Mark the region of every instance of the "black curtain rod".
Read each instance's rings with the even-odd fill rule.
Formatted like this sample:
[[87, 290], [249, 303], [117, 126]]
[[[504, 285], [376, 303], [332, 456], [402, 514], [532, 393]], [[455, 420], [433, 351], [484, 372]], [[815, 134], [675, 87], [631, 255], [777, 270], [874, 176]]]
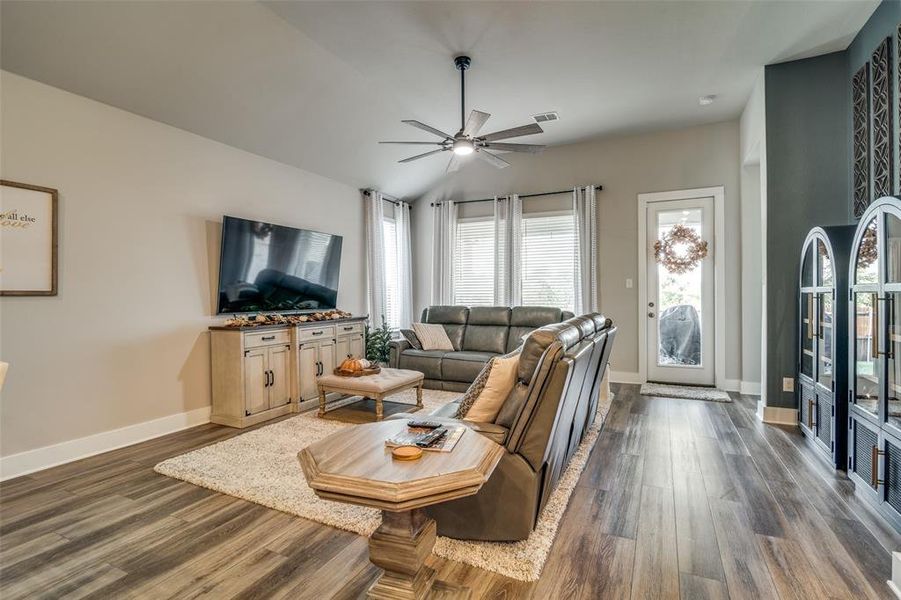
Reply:
[[[398, 206], [402, 205], [412, 209], [412, 205], [410, 203], [403, 201], [387, 196], [383, 194], [382, 197], [383, 200]], [[367, 196], [371, 195], [372, 190], [365, 189], [360, 191]]]
[[[572, 193], [572, 189], [565, 190], [519, 195], [520, 198], [528, 198], [562, 194], [567, 193]], [[494, 201], [494, 197], [490, 198], [476, 199], [454, 201], [455, 204], [473, 203]], [[440, 202], [434, 202], [429, 205], [433, 207], [442, 204], [447, 201]], [[604, 190], [602, 185], [594, 185], [595, 189], [598, 191]]]

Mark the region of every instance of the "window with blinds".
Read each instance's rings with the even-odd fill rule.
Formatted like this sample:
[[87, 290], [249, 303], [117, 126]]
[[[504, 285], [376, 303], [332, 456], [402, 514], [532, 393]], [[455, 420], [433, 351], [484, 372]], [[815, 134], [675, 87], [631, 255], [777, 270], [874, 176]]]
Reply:
[[522, 225], [521, 280], [522, 281], [522, 305], [552, 306], [567, 310], [574, 310], [574, 271], [576, 238], [573, 214], [554, 215], [523, 215]]
[[[400, 329], [399, 271], [397, 229], [395, 220], [386, 218], [383, 222], [383, 247], [385, 266], [385, 280], [386, 292], [385, 319], [389, 327], [393, 329]], [[374, 324], [381, 325], [377, 320]]]
[[460, 220], [457, 224], [454, 264], [454, 302], [459, 305], [474, 306], [489, 306], [494, 304], [494, 229], [493, 218], [474, 220]]

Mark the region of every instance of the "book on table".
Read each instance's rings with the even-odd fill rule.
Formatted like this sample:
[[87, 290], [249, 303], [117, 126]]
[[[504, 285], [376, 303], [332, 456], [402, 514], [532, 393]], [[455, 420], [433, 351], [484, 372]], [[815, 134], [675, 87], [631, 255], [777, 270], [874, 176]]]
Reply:
[[[411, 446], [415, 446], [422, 435], [431, 433], [433, 429], [408, 427], [385, 440], [386, 447]], [[442, 438], [432, 445], [427, 447], [422, 447], [424, 451], [445, 452], [451, 452], [467, 428], [462, 425], [448, 425], [443, 425], [449, 432]]]

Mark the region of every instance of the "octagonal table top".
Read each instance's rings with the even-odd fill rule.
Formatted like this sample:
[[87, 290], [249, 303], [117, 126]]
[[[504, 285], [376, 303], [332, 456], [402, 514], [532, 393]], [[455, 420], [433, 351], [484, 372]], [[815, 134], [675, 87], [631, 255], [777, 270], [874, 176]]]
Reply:
[[307, 447], [299, 453], [298, 457], [309, 485], [322, 498], [394, 511], [409, 510], [475, 494], [487, 480], [505, 451], [503, 447], [472, 430], [466, 429], [453, 450], [449, 452], [425, 451], [420, 459], [413, 461], [399, 461], [392, 458], [391, 449], [385, 445], [385, 440], [406, 428], [407, 419], [399, 419], [349, 427]]

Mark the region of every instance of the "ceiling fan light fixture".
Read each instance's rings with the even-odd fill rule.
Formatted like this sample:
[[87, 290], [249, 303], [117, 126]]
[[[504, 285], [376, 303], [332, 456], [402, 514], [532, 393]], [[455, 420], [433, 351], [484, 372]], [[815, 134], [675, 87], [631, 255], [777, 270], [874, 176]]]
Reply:
[[459, 156], [463, 156], [468, 155], [473, 153], [474, 149], [473, 143], [471, 141], [463, 139], [459, 139], [454, 141], [452, 149], [455, 154]]

